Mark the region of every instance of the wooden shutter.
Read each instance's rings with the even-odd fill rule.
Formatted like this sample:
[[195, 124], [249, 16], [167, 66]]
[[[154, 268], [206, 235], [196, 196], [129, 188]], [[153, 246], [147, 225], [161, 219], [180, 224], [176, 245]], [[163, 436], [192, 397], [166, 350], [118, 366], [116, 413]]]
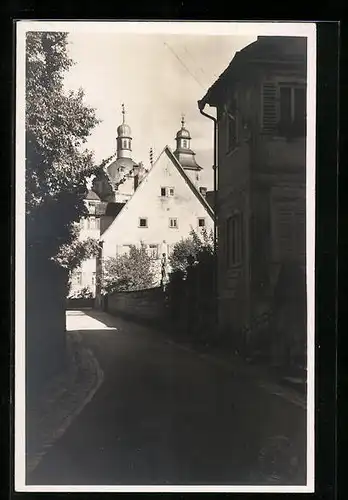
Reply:
[[276, 84], [272, 82], [265, 82], [262, 87], [262, 127], [265, 132], [273, 132], [277, 124], [277, 106], [276, 93], [277, 91]]

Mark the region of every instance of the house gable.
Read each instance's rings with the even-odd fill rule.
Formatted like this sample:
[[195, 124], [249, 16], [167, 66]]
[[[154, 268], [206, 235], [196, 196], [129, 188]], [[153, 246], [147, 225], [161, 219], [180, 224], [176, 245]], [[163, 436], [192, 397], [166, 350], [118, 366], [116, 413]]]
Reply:
[[[208, 230], [213, 229], [213, 211], [206, 201], [190, 180], [168, 146], [166, 146], [149, 172], [131, 198], [124, 206], [113, 222], [105, 231], [102, 236], [106, 254], [114, 254], [115, 245], [135, 244], [142, 241], [146, 244], [156, 244], [171, 245], [188, 236], [191, 229], [198, 229], [199, 219], [205, 219], [205, 226]], [[164, 188], [168, 191], [163, 195]]]

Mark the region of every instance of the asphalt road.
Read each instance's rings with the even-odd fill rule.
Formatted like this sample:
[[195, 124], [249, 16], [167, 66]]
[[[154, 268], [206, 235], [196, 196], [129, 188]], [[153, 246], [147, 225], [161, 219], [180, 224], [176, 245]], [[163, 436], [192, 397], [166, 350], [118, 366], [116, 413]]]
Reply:
[[240, 373], [230, 371], [194, 353], [165, 342], [161, 336], [147, 328], [105, 314], [88, 312], [71, 317], [72, 327], [80, 330], [86, 344], [92, 349], [104, 372], [104, 382], [92, 400], [74, 421], [62, 437], [49, 451], [26, 482], [32, 485], [85, 485], [236, 484], [305, 484], [306, 436], [306, 412], [292, 403], [268, 392]]

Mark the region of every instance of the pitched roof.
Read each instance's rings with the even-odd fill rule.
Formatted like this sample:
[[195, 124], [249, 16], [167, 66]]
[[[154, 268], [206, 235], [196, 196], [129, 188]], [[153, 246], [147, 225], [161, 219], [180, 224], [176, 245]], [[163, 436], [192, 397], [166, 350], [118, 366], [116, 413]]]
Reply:
[[126, 203], [114, 202], [111, 202], [107, 203], [105, 211], [105, 216], [111, 216], [116, 217], [122, 209], [123, 207]]
[[181, 164], [174, 154], [169, 146], [166, 146], [162, 152], [159, 156], [155, 163], [156, 163], [163, 152], [166, 152], [177, 168], [180, 173], [195, 195], [202, 204], [205, 207], [212, 217], [214, 216], [213, 210], [206, 200], [201, 194], [194, 184], [188, 176], [185, 171]]
[[88, 200], [93, 200], [100, 201], [100, 197], [92, 190], [89, 190], [87, 195], [85, 199]]
[[[156, 165], [160, 158], [165, 152], [172, 161], [172, 162], [191, 190], [196, 197], [201, 203], [213, 219], [214, 213], [212, 208], [196, 187], [188, 176], [178, 160], [177, 159], [169, 146], [167, 144], [157, 158], [153, 166], [145, 178], [149, 176], [156, 167]], [[131, 198], [125, 203], [116, 203], [113, 205], [122, 205], [115, 218], [120, 214], [126, 205], [132, 201], [134, 197], [138, 196], [142, 189], [143, 183], [141, 183], [138, 188], [133, 194]], [[104, 233], [106, 233], [113, 223], [111, 223], [109, 227], [105, 229]]]
[[177, 158], [181, 165], [185, 170], [190, 170], [201, 171], [202, 167], [201, 166], [197, 164], [195, 157], [195, 152], [194, 152], [190, 149], [185, 149], [177, 148], [173, 153], [176, 158]]
[[259, 36], [256, 41], [248, 45], [239, 51], [237, 51], [228, 66], [208, 90], [204, 97], [198, 103], [201, 110], [206, 103], [212, 104], [216, 95], [216, 91], [228, 81], [235, 77], [238, 71], [247, 64], [255, 62], [266, 62], [272, 60], [284, 63], [295, 62], [305, 62], [306, 54], [306, 37], [290, 36]]

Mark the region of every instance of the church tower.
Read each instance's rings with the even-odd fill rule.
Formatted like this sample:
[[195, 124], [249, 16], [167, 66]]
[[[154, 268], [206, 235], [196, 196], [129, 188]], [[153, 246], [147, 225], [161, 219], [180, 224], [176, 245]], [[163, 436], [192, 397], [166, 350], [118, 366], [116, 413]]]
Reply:
[[135, 178], [139, 173], [140, 169], [138, 164], [132, 160], [132, 134], [130, 126], [126, 124], [125, 115], [125, 107], [122, 103], [122, 123], [117, 127], [116, 150], [116, 159], [109, 165], [105, 169], [114, 193], [114, 202], [125, 202], [131, 197], [134, 192], [135, 186]]
[[132, 137], [131, 132], [131, 128], [126, 124], [125, 119], [125, 107], [122, 103], [122, 124], [118, 126], [117, 131], [117, 159], [124, 158], [131, 158], [132, 152], [131, 147]]
[[176, 148], [174, 154], [191, 180], [195, 184], [196, 188], [200, 182], [200, 174], [202, 167], [198, 165], [195, 159], [195, 152], [191, 149], [190, 145], [191, 137], [190, 133], [185, 127], [185, 121], [184, 116], [182, 116], [181, 123], [181, 129], [177, 132], [176, 137]]

